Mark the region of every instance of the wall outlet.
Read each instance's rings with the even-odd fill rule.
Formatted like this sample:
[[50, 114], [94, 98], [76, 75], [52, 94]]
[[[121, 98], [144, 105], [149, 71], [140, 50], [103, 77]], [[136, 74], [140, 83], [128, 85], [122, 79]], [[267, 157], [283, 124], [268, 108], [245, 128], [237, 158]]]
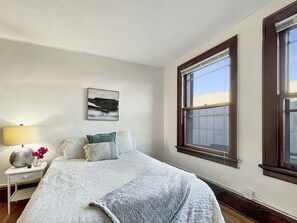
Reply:
[[253, 189], [245, 188], [244, 190], [244, 194], [243, 194], [245, 198], [250, 199], [248, 200], [253, 200], [255, 196], [255, 191], [251, 190]]

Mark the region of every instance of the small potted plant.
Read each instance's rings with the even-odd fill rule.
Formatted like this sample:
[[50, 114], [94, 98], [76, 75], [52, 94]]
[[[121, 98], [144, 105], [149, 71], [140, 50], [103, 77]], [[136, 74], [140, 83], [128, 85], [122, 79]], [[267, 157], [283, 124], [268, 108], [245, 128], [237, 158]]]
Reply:
[[44, 154], [48, 152], [48, 148], [42, 147], [40, 147], [36, 152], [32, 152], [32, 156], [34, 157], [33, 164], [34, 166], [38, 166], [41, 165], [42, 161], [41, 163], [41, 159], [45, 158], [44, 157]]

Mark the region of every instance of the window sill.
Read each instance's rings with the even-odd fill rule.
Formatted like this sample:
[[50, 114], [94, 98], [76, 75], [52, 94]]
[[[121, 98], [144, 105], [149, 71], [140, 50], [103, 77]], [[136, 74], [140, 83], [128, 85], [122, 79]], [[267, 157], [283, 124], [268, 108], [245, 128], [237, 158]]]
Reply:
[[297, 172], [296, 172], [289, 170], [277, 167], [273, 167], [265, 165], [260, 164], [259, 167], [261, 167], [263, 170], [263, 174], [267, 176], [268, 176], [281, 180], [296, 184], [297, 184]]
[[205, 159], [211, 161], [226, 165], [231, 167], [238, 168], [238, 162], [240, 162], [236, 159], [233, 159], [229, 157], [226, 157], [218, 155], [205, 152], [189, 148], [180, 146], [176, 146], [178, 152], [184, 153], [189, 155]]

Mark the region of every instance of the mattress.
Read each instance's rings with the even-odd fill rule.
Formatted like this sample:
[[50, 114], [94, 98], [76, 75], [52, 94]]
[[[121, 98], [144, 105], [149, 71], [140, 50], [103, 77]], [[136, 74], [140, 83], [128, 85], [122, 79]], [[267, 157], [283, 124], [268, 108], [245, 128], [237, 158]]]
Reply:
[[[39, 184], [19, 219], [18, 223], [40, 222], [44, 223], [71, 222], [91, 223], [92, 222], [111, 222], [109, 218], [99, 209], [95, 207], [89, 207], [89, 203], [122, 186], [132, 180], [142, 175], [143, 173], [159, 164], [158, 161], [140, 152], [136, 151], [122, 154], [119, 159], [94, 162], [87, 162], [83, 159], [66, 159], [62, 157], [56, 158], [52, 163], [47, 172]], [[196, 179], [192, 183], [190, 193], [187, 200], [175, 220], [175, 222], [199, 222], [203, 223], [212, 222], [219, 223], [224, 222], [219, 205], [211, 189], [202, 180]]]

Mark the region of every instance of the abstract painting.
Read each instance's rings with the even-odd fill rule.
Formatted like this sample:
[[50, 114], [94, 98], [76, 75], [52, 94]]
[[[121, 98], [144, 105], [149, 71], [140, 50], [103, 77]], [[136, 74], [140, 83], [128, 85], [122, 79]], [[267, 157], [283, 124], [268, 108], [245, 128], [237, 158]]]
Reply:
[[119, 120], [119, 92], [117, 91], [104, 90], [100, 89], [88, 88], [88, 104], [87, 119], [90, 120], [110, 120], [115, 121]]

